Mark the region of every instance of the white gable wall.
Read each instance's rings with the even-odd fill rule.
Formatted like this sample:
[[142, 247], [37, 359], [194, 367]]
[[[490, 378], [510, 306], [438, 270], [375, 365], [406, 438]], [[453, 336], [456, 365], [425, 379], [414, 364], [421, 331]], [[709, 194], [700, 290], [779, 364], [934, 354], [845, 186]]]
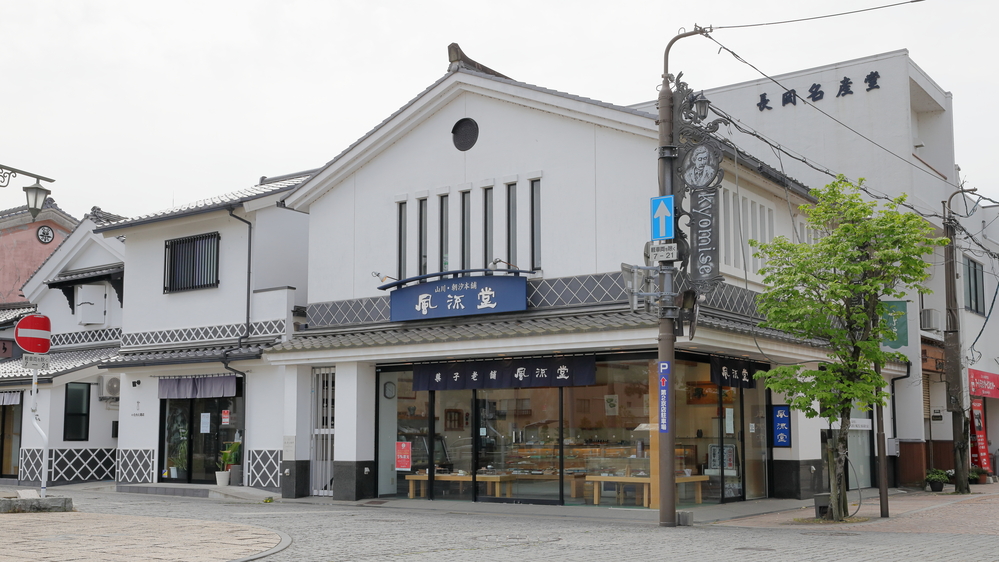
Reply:
[[[373, 271], [396, 277], [396, 225], [399, 200], [407, 200], [408, 223], [407, 276], [417, 275], [417, 199], [428, 198], [428, 272], [439, 271], [438, 212], [441, 193], [448, 193], [450, 212], [450, 269], [460, 268], [460, 192], [471, 192], [471, 268], [483, 268], [483, 187], [494, 187], [494, 255], [506, 260], [506, 184], [518, 184], [518, 265], [525, 269], [530, 266], [530, 179], [542, 179], [542, 264], [546, 278], [618, 270], [624, 254], [640, 260], [642, 246], [648, 235], [648, 198], [657, 194], [654, 132], [651, 119], [646, 138], [473, 93], [465, 93], [446, 105], [312, 204], [310, 208], [310, 302], [377, 296], [378, 281], [370, 277]], [[450, 130], [463, 117], [473, 118], [479, 125], [478, 143], [464, 153], [454, 148]], [[635, 220], [621, 221], [621, 216], [633, 216]]]

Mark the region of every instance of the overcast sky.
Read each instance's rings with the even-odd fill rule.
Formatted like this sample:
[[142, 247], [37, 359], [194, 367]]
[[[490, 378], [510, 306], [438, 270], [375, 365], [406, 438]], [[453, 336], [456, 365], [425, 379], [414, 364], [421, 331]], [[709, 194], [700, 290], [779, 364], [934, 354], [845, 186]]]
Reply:
[[[79, 219], [93, 206], [130, 217], [253, 186], [259, 178], [320, 167], [447, 71], [447, 44], [457, 41], [469, 57], [517, 80], [621, 105], [655, 99], [661, 78], [663, 49], [680, 28], [736, 25], [802, 18], [883, 5], [891, 0], [787, 1], [705, 0], [698, 2], [654, 1], [383, 1], [379, 2], [242, 0], [224, 1], [0, 0], [0, 111], [0, 163], [57, 180], [48, 186], [61, 207]], [[996, 125], [997, 66], [993, 53], [999, 5], [995, 0], [929, 0], [864, 13], [786, 25], [715, 31], [713, 37], [771, 76], [903, 48], [926, 73], [954, 96], [956, 159], [968, 184], [999, 200], [999, 173], [989, 138]], [[671, 70], [682, 70], [692, 88], [702, 89], [759, 78], [758, 73], [702, 37], [681, 40], [671, 52]], [[25, 204], [21, 188], [32, 181], [19, 176], [0, 192], [0, 209]]]

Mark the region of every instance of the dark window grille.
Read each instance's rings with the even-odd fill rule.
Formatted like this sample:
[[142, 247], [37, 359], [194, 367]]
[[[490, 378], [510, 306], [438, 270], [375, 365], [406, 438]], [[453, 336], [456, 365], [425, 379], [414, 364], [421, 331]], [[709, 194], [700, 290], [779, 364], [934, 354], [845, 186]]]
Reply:
[[219, 244], [220, 236], [218, 232], [169, 240], [165, 244], [165, 262], [164, 293], [170, 293], [198, 289], [215, 287], [219, 286]]
[[63, 441], [85, 441], [89, 440], [90, 395], [91, 385], [86, 383], [67, 383], [65, 393], [64, 430]]

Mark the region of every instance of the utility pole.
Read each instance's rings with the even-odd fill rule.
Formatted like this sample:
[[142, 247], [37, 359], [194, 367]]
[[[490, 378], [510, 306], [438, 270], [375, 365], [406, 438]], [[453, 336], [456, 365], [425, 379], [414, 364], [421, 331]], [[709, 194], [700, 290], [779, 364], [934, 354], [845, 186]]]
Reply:
[[[954, 478], [956, 492], [963, 494], [970, 493], [968, 477], [969, 466], [968, 451], [968, 439], [969, 423], [964, 409], [963, 374], [961, 363], [961, 351], [959, 313], [956, 290], [956, 230], [950, 204], [955, 195], [976, 191], [972, 188], [955, 191], [943, 204], [945, 236], [951, 241], [945, 248], [945, 272], [946, 326], [944, 336], [945, 372], [947, 403], [947, 409], [952, 412], [952, 429], [955, 470]], [[931, 443], [931, 458], [933, 454]]]

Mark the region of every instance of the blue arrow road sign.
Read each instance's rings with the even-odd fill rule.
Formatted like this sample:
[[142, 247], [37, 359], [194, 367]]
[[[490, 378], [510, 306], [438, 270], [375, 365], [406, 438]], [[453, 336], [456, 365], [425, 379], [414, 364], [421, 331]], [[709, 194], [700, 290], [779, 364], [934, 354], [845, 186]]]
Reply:
[[652, 240], [666, 240], [674, 238], [674, 195], [656, 197], [651, 199], [651, 212]]

